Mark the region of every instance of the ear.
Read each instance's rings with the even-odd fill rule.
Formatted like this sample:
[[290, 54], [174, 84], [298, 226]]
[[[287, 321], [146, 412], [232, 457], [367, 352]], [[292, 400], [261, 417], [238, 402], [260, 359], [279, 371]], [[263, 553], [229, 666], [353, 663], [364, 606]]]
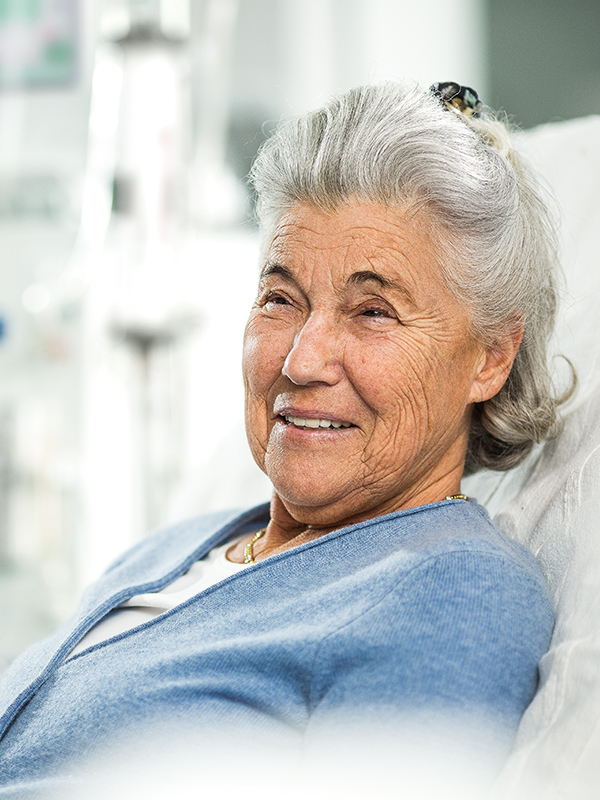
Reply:
[[524, 331], [524, 324], [520, 320], [504, 339], [496, 343], [491, 347], [483, 350], [478, 367], [478, 371], [473, 381], [469, 395], [469, 403], [475, 403], [482, 402], [489, 399], [498, 393], [508, 377], [523, 337]]

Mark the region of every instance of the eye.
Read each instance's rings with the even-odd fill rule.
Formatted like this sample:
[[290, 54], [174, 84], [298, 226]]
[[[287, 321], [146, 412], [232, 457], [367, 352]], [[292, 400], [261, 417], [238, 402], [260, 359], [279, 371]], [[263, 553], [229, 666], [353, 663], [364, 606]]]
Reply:
[[284, 294], [279, 291], [272, 290], [267, 292], [263, 299], [262, 304], [264, 306], [274, 306], [279, 305], [281, 306], [290, 305], [291, 303], [290, 299]]
[[388, 318], [392, 316], [388, 309], [380, 308], [367, 308], [362, 312], [364, 316], [374, 318]]
[[364, 304], [358, 313], [361, 317], [373, 320], [380, 320], [392, 322], [394, 321], [398, 322], [399, 320], [398, 315], [395, 310], [386, 303], [374, 302]]
[[280, 288], [273, 288], [269, 289], [265, 289], [259, 297], [256, 304], [267, 316], [279, 317], [288, 315], [296, 310], [298, 306], [297, 301], [284, 290]]
[[284, 296], [276, 292], [269, 292], [265, 301], [276, 304], [285, 305], [289, 304], [289, 300]]
[[401, 324], [400, 318], [396, 310], [388, 303], [378, 298], [371, 298], [358, 305], [355, 312], [355, 319], [362, 322], [367, 328], [378, 330]]

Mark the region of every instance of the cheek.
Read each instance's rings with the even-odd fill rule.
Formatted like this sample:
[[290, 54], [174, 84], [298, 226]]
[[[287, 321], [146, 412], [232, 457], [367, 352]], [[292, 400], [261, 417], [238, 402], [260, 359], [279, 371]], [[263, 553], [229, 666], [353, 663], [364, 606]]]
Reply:
[[254, 458], [259, 467], [264, 470], [264, 456], [268, 434], [267, 411], [264, 399], [266, 390], [264, 365], [265, 357], [265, 350], [261, 345], [261, 339], [253, 332], [249, 323], [245, 331], [242, 355], [242, 367], [245, 391], [245, 423], [247, 439]]
[[259, 326], [250, 322], [247, 327], [244, 338], [242, 361], [242, 367], [246, 391], [251, 396], [246, 399], [250, 401], [263, 397], [273, 383], [280, 375], [287, 352], [283, 344], [282, 337], [273, 336], [272, 332], [261, 330]]
[[429, 437], [432, 429], [446, 419], [450, 425], [457, 416], [462, 416], [467, 399], [467, 389], [463, 392], [462, 382], [468, 369], [464, 359], [457, 363], [452, 352], [441, 342], [422, 341], [420, 337], [406, 338], [400, 341], [381, 343], [371, 349], [363, 347], [355, 354], [351, 379], [363, 400], [373, 412], [377, 421], [377, 438], [387, 442], [391, 451], [399, 438], [403, 442], [402, 447], [410, 447], [409, 440], [416, 445]]
[[251, 316], [245, 331], [243, 348], [242, 365], [245, 389], [246, 425], [246, 432], [254, 454], [259, 449], [263, 454], [267, 446], [272, 421], [271, 416], [275, 383], [281, 378], [283, 365], [288, 352], [287, 347], [288, 337], [287, 332], [258, 317]]
[[411, 404], [427, 391], [428, 376], [436, 369], [435, 359], [428, 354], [419, 342], [407, 338], [400, 341], [379, 341], [369, 348], [362, 343], [354, 350], [352, 358], [347, 361], [347, 373], [366, 403], [376, 412], [380, 413], [384, 418], [398, 416], [406, 404]]

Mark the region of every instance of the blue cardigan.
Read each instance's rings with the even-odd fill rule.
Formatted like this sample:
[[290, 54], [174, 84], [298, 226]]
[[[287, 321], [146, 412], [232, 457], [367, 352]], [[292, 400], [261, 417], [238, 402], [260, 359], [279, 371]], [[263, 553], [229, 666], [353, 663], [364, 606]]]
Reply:
[[345, 528], [252, 565], [150, 621], [69, 657], [70, 650], [93, 625], [117, 605], [137, 594], [159, 590], [184, 572], [214, 546], [262, 527], [268, 519], [268, 505], [237, 515], [223, 513], [192, 520], [153, 535], [125, 554], [85, 595], [78, 613], [51, 637], [30, 649], [9, 669], [0, 689], [0, 797], [24, 797], [77, 775], [78, 765], [120, 738], [142, 742], [149, 731], [196, 730], [210, 738], [219, 730], [260, 730], [308, 738], [324, 724], [347, 718], [371, 723], [412, 713], [478, 714], [511, 738], [537, 686], [537, 662], [548, 647], [554, 616], [543, 580], [533, 556], [495, 530], [484, 509], [473, 502], [446, 501], [391, 514]]

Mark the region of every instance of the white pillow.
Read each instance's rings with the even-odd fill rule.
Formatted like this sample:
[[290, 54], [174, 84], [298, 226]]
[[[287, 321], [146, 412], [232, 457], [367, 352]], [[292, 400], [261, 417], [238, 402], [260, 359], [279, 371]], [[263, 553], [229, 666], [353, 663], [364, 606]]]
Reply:
[[598, 241], [600, 222], [600, 116], [590, 118], [546, 126], [522, 135], [520, 144], [551, 187], [562, 210], [561, 251], [567, 286], [558, 326], [555, 347], [570, 358], [578, 371], [581, 386], [566, 415], [564, 431], [558, 439], [536, 449], [522, 467], [505, 474], [481, 473], [463, 481], [464, 490], [488, 507], [498, 527], [533, 551], [546, 577], [558, 617], [550, 649], [540, 664], [540, 687], [521, 723], [513, 751], [497, 783], [498, 798], [597, 798], [600, 793], [600, 316], [600, 259]]

